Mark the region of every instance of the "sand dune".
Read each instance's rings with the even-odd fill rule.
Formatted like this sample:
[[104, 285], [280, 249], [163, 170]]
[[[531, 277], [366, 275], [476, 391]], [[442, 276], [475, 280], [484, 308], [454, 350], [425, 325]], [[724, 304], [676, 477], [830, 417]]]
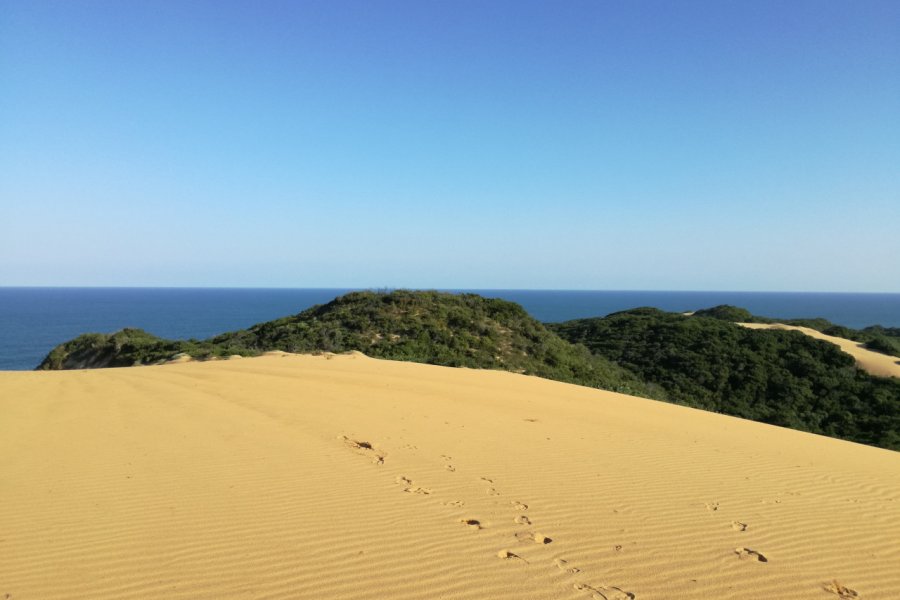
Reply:
[[853, 356], [860, 368], [874, 375], [884, 377], [900, 377], [900, 358], [894, 357], [867, 349], [861, 343], [843, 338], [827, 335], [810, 328], [778, 324], [746, 323], [737, 323], [742, 326], [753, 329], [778, 329], [799, 331], [812, 337], [830, 342], [839, 346], [842, 351]]
[[74, 372], [0, 373], [0, 597], [12, 600], [191, 598], [487, 599], [900, 598], [900, 454], [632, 397], [501, 372], [453, 369], [348, 356], [320, 357], [286, 355], [244, 360]]

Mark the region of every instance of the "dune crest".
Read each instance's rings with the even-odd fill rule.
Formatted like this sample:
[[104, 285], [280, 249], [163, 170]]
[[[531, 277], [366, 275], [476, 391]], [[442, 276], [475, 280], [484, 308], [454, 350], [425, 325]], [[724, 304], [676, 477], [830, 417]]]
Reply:
[[860, 445], [639, 398], [503, 372], [449, 368], [338, 355], [314, 356], [280, 354], [252, 359], [89, 371], [0, 373], [0, 539], [0, 597], [80, 600], [178, 598], [482, 599], [861, 598], [900, 598], [900, 453]]

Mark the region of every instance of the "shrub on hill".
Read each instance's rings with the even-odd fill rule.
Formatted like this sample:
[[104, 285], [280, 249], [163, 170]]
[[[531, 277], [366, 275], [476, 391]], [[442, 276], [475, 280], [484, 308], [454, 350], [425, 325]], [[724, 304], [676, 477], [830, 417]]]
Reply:
[[869, 349], [900, 357], [900, 328], [887, 328], [877, 325], [858, 330], [835, 324], [823, 318], [805, 318], [783, 319], [764, 317], [753, 315], [745, 309], [728, 305], [722, 305], [711, 308], [699, 310], [693, 314], [698, 317], [709, 317], [736, 323], [746, 322], [761, 323], [781, 323], [794, 326], [810, 328], [831, 336], [839, 337], [864, 343]]
[[504, 300], [483, 298], [477, 295], [430, 292], [396, 291], [391, 293], [369, 292], [352, 293], [294, 315], [202, 341], [180, 341], [164, 340], [138, 330], [125, 330], [109, 336], [94, 334], [80, 337], [52, 350], [39, 369], [79, 368], [157, 363], [183, 351], [197, 358], [234, 354], [253, 355], [272, 350], [302, 353], [360, 351], [373, 357], [459, 367], [500, 369], [648, 397], [661, 397], [661, 390], [643, 383], [638, 377], [610, 361], [593, 355], [585, 348], [567, 343], [530, 316], [521, 306]]
[[877, 336], [864, 343], [864, 346], [868, 349], [890, 355], [897, 353], [897, 347], [888, 338], [881, 336]]
[[594, 353], [617, 363], [665, 389], [671, 401], [759, 421], [889, 448], [900, 449], [900, 380], [873, 377], [856, 368], [853, 358], [842, 352], [834, 344], [814, 339], [799, 332], [776, 330], [750, 330], [719, 319], [699, 316], [688, 317], [652, 309], [636, 309], [599, 318], [576, 320], [550, 326], [569, 342], [584, 344]]
[[720, 305], [711, 308], [698, 310], [694, 312], [694, 316], [702, 316], [732, 322], [749, 322], [753, 320], [753, 315], [746, 309], [729, 305]]

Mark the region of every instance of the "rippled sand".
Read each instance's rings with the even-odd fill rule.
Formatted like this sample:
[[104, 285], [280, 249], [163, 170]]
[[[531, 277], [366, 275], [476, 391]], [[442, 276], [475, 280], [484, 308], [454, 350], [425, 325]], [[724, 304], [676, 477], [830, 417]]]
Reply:
[[76, 372], [0, 372], [0, 597], [14, 600], [166, 598], [528, 599], [829, 598], [900, 599], [900, 454], [681, 407], [507, 373], [446, 368], [369, 359], [359, 355], [328, 357], [274, 355], [254, 359]]

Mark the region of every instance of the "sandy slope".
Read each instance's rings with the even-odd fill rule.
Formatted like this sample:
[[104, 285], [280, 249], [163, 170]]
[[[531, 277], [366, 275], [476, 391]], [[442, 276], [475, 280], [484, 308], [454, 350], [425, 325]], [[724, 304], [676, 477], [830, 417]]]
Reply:
[[843, 338], [827, 335], [810, 328], [778, 324], [746, 323], [737, 323], [742, 326], [753, 329], [778, 329], [799, 331], [812, 337], [830, 342], [839, 346], [842, 351], [853, 356], [860, 368], [874, 375], [884, 377], [900, 377], [900, 359], [865, 348], [863, 344]]
[[12, 600], [190, 598], [334, 598], [361, 599], [462, 598], [554, 599], [603, 598], [837, 598], [834, 579], [868, 599], [900, 598], [900, 454], [675, 406], [502, 372], [462, 370], [353, 357], [270, 356], [256, 359], [75, 372], [0, 373], [0, 597]]

